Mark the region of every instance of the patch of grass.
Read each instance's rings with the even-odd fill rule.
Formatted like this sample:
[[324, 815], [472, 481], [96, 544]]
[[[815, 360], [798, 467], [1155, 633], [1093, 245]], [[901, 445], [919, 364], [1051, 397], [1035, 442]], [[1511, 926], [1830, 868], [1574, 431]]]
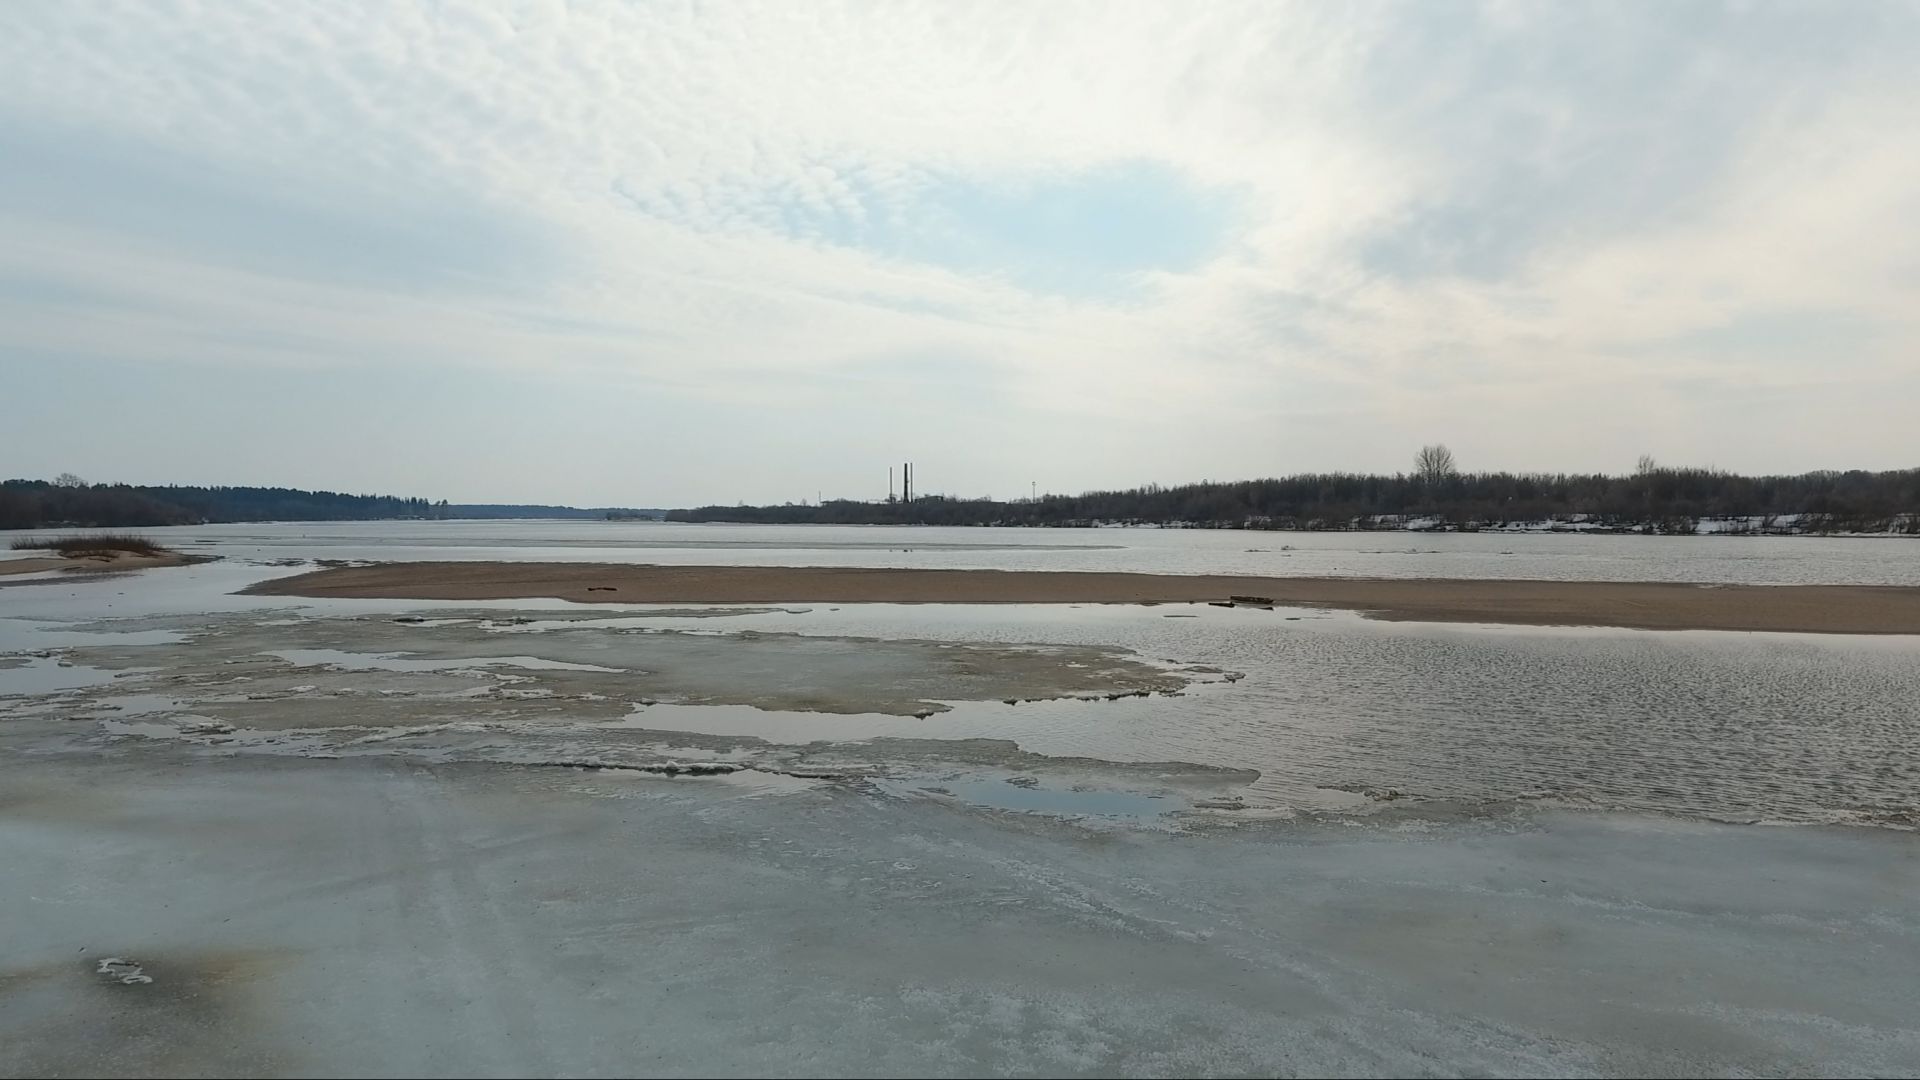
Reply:
[[170, 550], [145, 537], [132, 534], [103, 534], [93, 535], [22, 539], [14, 541], [11, 546], [15, 550], [48, 550], [70, 558], [109, 555], [122, 552], [146, 556], [167, 554]]

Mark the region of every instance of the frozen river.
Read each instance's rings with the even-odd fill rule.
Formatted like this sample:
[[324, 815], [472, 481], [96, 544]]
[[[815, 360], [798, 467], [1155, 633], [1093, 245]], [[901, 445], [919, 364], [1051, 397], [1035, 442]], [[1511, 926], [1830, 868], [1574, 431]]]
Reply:
[[609, 561], [662, 564], [848, 566], [1110, 571], [1189, 574], [1470, 578], [1741, 583], [1920, 585], [1920, 541], [1903, 537], [1674, 537], [1598, 534], [1375, 532], [1268, 532], [1142, 528], [1048, 529], [852, 526], [765, 526], [583, 521], [391, 521], [369, 522], [211, 525], [146, 530], [156, 539], [177, 548], [248, 559]]
[[1920, 953], [1920, 642], [1914, 639], [1377, 623], [1349, 613], [1186, 606], [816, 606], [750, 609], [298, 600], [233, 595], [242, 586], [326, 559], [529, 559], [1790, 583], [1920, 584], [1914, 548], [1903, 540], [723, 527], [551, 522], [409, 522], [155, 529], [159, 539], [220, 561], [114, 577], [17, 579], [0, 593], [0, 1035], [4, 1076], [130, 1065], [134, 1072], [717, 1073], [1912, 1073], [1920, 1044], [1904, 989]]

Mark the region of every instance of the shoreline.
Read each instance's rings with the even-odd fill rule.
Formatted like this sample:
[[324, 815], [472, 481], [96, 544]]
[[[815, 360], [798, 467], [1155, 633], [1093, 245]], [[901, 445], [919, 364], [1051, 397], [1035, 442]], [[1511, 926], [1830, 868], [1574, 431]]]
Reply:
[[247, 594], [317, 598], [432, 600], [554, 599], [582, 603], [654, 604], [930, 603], [1125, 604], [1206, 603], [1241, 594], [1268, 598], [1280, 606], [1355, 610], [1371, 618], [1399, 621], [1614, 627], [1635, 629], [1868, 634], [1920, 634], [1920, 587], [1813, 585], [1756, 586], [1676, 583], [1453, 579], [1314, 578], [1039, 571], [503, 562], [409, 562], [336, 567], [260, 582], [242, 591]]

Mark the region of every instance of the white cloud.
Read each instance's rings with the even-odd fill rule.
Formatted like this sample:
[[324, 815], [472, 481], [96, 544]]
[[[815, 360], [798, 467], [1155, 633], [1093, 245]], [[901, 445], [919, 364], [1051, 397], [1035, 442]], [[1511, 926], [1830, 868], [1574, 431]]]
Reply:
[[[976, 386], [1005, 446], [988, 456], [958, 423], [920, 431], [962, 486], [1008, 485], [997, 461], [1046, 453], [1066, 486], [1333, 467], [1391, 468], [1432, 437], [1472, 446], [1468, 464], [1592, 468], [1722, 446], [1761, 415], [1794, 436], [1744, 444], [1737, 468], [1900, 463], [1912, 452], [1895, 436], [1787, 428], [1790, 398], [1732, 409], [1701, 378], [1786, 386], [1839, 378], [1887, 392], [1920, 392], [1910, 291], [1920, 272], [1917, 16], [1900, 7], [1523, 5], [884, 4], [880, 5], [48, 4], [13, 12], [0, 48], [0, 147], [18, 150], [26, 169], [0, 187], [0, 348], [20, 356], [235, 365], [398, 365], [620, 380], [743, 412], [730, 437], [761, 444], [799, 436], [790, 418], [759, 424], [753, 411], [803, 408], [841, 430], [864, 421], [858, 394]], [[1127, 288], [1073, 295], [1034, 286], [1013, 254], [998, 267], [929, 262], [920, 247], [871, 240], [920, 228], [952, 191], [1057, 188], [1127, 163], [1148, 163], [1234, 213], [1202, 264], [1125, 272]], [[1544, 419], [1575, 400], [1644, 414], [1583, 441]], [[1741, 341], [1798, 318], [1872, 332], [1793, 335], [1753, 363]]]

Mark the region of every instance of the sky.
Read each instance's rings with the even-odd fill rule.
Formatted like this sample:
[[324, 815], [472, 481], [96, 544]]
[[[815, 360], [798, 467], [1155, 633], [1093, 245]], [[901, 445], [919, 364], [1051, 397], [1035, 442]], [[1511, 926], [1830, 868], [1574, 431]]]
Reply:
[[0, 36], [0, 475], [152, 483], [271, 484], [452, 499], [654, 506], [884, 497], [889, 464], [912, 459], [920, 492], [996, 497], [1319, 471], [1404, 471], [1421, 444], [1445, 442], [1466, 470], [1630, 471], [1639, 457], [1751, 472], [1920, 466], [1920, 5], [1900, 3], [1340, 3], [1214, 2], [558, 3], [23, 0]]

